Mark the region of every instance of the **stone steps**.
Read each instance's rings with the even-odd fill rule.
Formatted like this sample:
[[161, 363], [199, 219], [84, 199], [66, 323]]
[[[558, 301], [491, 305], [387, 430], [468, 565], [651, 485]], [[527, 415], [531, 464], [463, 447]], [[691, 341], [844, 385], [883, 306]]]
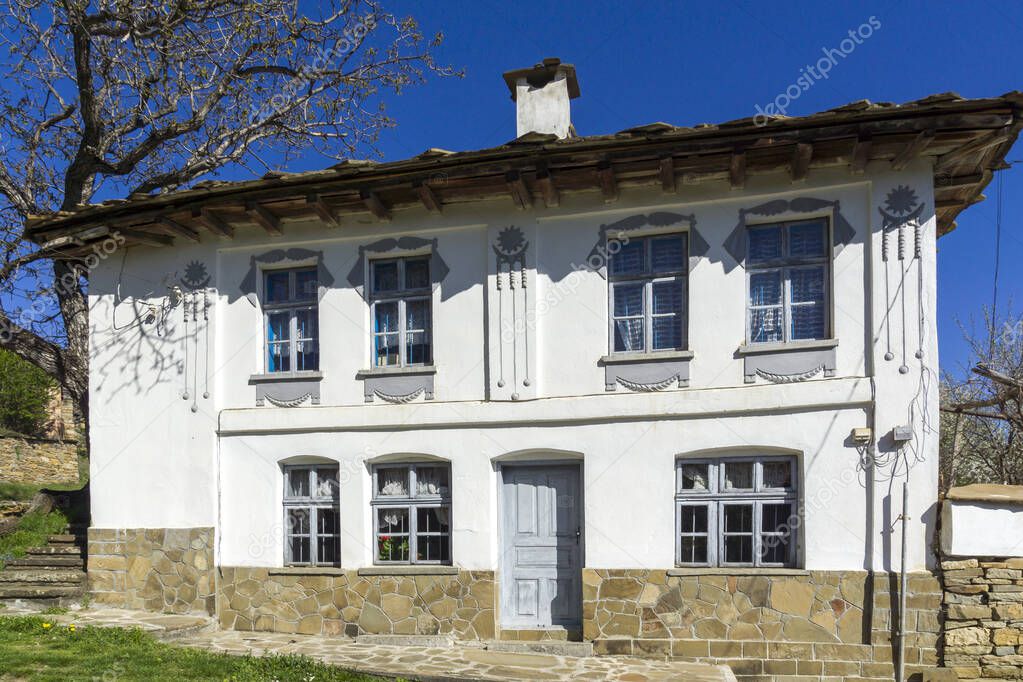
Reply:
[[82, 556], [82, 549], [76, 545], [50, 545], [42, 547], [38, 547], [27, 549], [26, 552], [29, 555], [43, 556], [44, 555], [57, 555]]
[[37, 555], [8, 560], [5, 565], [7, 569], [20, 568], [51, 568], [57, 570], [65, 570], [71, 568], [83, 568], [84, 561], [81, 556], [63, 555]]
[[0, 585], [0, 600], [13, 599], [25, 599], [42, 602], [59, 602], [69, 598], [75, 598], [83, 594], [83, 586], [63, 585], [41, 585], [34, 583], [13, 583]]
[[50, 535], [46, 546], [27, 549], [25, 556], [7, 561], [4, 570], [0, 571], [0, 599], [28, 600], [51, 605], [64, 603], [84, 594], [87, 584], [83, 547], [85, 543], [84, 535], [73, 531]]
[[60, 584], [77, 585], [85, 581], [85, 572], [80, 570], [34, 569], [13, 569], [0, 571], [0, 586], [11, 584]]

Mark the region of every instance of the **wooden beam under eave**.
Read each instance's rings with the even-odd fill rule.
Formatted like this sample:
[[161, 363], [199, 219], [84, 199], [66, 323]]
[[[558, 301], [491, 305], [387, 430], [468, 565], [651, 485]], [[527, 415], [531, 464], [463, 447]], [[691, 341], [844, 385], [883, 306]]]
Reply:
[[964, 161], [971, 156], [985, 151], [992, 146], [1002, 144], [1008, 140], [1009, 136], [1005, 129], [999, 129], [990, 134], [976, 139], [940, 157], [935, 167], [938, 172], [958, 167]]
[[509, 171], [505, 176], [506, 185], [516, 207], [520, 210], [524, 210], [533, 206], [533, 197], [519, 171]]
[[551, 174], [545, 167], [537, 170], [536, 177], [536, 183], [541, 192], [546, 208], [558, 207], [560, 204], [560, 194]]
[[194, 242], [199, 242], [200, 240], [198, 232], [190, 227], [184, 225], [166, 216], [161, 216], [157, 219], [156, 223], [166, 230], [176, 235]]
[[667, 156], [660, 159], [659, 164], [659, 174], [663, 193], [677, 193], [677, 186], [674, 165], [674, 160], [672, 156]]
[[741, 152], [733, 152], [731, 158], [729, 168], [729, 176], [731, 189], [735, 190], [744, 188], [746, 176], [746, 153]]
[[934, 178], [935, 190], [939, 192], [943, 190], [959, 189], [973, 185], [979, 184], [984, 181], [984, 173], [973, 174], [956, 176], [940, 173]]
[[161, 247], [173, 245], [173, 238], [167, 235], [164, 235], [124, 228], [118, 228], [117, 232], [121, 234], [125, 239], [132, 240], [148, 246]]
[[598, 163], [597, 169], [601, 190], [605, 203], [611, 203], [617, 200], [619, 195], [618, 185], [613, 166], [608, 160], [604, 160]]
[[381, 220], [391, 220], [391, 214], [389, 209], [374, 191], [370, 190], [361, 190], [360, 197], [368, 210], [376, 217]]
[[216, 235], [227, 238], [234, 238], [234, 228], [229, 225], [224, 219], [214, 213], [209, 208], [203, 207], [199, 209], [193, 209], [192, 214], [193, 219], [199, 223], [205, 228]]
[[892, 159], [891, 164], [892, 169], [896, 171], [901, 171], [914, 159], [927, 148], [933, 140], [935, 135], [933, 131], [929, 130], [925, 130], [920, 132]]
[[414, 188], [422, 204], [429, 212], [438, 214], [442, 213], [442, 204], [433, 189], [425, 182], [415, 183]]
[[272, 236], [280, 236], [284, 233], [281, 227], [280, 219], [260, 204], [256, 202], [246, 202], [246, 213], [254, 222], [263, 227], [266, 232]]
[[317, 215], [324, 223], [330, 227], [336, 227], [340, 224], [336, 214], [318, 194], [310, 194], [306, 196], [306, 203]]
[[870, 159], [872, 147], [872, 140], [868, 137], [861, 137], [856, 140], [854, 145], [851, 157], [850, 166], [851, 171], [855, 174], [863, 174]]
[[792, 182], [804, 181], [807, 177], [814, 148], [812, 144], [806, 143], [797, 143], [793, 152], [793, 156], [790, 165], [790, 171]]

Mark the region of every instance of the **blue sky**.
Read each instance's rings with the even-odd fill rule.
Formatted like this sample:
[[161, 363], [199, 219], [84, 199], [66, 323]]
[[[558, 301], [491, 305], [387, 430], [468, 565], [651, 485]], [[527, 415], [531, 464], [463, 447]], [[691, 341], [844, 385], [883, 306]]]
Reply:
[[[467, 70], [465, 79], [434, 80], [387, 102], [398, 128], [385, 134], [380, 146], [386, 160], [404, 158], [434, 147], [461, 150], [492, 146], [514, 138], [514, 109], [500, 73], [528, 66], [549, 55], [577, 65], [582, 97], [573, 102], [573, 121], [580, 134], [602, 134], [658, 120], [681, 125], [725, 121], [751, 115], [799, 77], [801, 68], [816, 62], [824, 48], [836, 48], [849, 32], [874, 17], [881, 27], [790, 106], [790, 115], [804, 115], [859, 99], [901, 102], [951, 90], [967, 97], [988, 97], [1023, 88], [1023, 69], [1017, 52], [1023, 35], [1023, 4], [907, 2], [896, 6], [856, 3], [788, 3], [579, 2], [567, 3], [495, 0], [467, 2], [400, 2], [391, 5], [397, 12], [415, 14], [428, 34], [441, 29], [446, 37], [439, 59]], [[986, 192], [989, 200], [962, 213], [957, 231], [939, 240], [939, 329], [943, 368], [955, 370], [969, 361], [957, 320], [969, 324], [992, 299], [996, 209], [994, 182]], [[1017, 265], [1023, 258], [1023, 235], [1017, 227], [1023, 215], [1023, 162], [1004, 173], [999, 310], [1003, 316], [1010, 298], [1023, 308], [1023, 278]], [[292, 170], [326, 165], [318, 159], [309, 159]], [[1023, 142], [1008, 157], [1023, 160]]]

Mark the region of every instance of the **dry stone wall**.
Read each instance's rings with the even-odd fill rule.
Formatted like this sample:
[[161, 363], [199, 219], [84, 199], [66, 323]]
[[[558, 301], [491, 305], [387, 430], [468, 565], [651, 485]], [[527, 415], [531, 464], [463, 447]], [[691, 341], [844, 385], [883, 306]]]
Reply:
[[960, 680], [1023, 679], [1023, 557], [1007, 558], [946, 560], [942, 563], [944, 590], [945, 627], [944, 638], [944, 665], [955, 670]]
[[51, 484], [60, 484], [75, 483], [79, 481], [77, 446], [75, 441], [9, 437], [0, 439], [0, 481], [9, 482]]

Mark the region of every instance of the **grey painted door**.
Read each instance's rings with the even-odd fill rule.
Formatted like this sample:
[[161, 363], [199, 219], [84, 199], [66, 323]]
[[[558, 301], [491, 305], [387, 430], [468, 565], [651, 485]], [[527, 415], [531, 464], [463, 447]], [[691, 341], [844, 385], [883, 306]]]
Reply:
[[530, 628], [556, 626], [577, 627], [581, 622], [581, 533], [582, 529], [579, 468], [572, 465], [552, 466], [508, 466], [503, 468], [501, 560], [501, 621], [504, 628]]

